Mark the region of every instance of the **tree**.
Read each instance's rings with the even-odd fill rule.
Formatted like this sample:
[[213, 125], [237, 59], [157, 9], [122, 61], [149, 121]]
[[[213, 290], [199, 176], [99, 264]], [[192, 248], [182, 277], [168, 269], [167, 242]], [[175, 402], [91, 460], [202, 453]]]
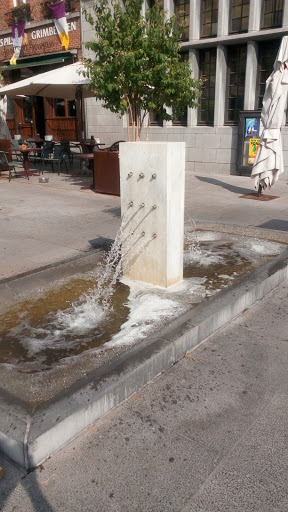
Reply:
[[[197, 100], [201, 83], [192, 78], [189, 62], [181, 60], [180, 46], [179, 42], [183, 28], [175, 15], [167, 19], [159, 1], [142, 16], [142, 0], [127, 0], [124, 5], [118, 2], [112, 4], [105, 0], [93, 6], [93, 14], [85, 12], [86, 19], [95, 31], [96, 39], [86, 43], [86, 47], [95, 53], [95, 57], [84, 59], [90, 79], [89, 88], [94, 91], [97, 98], [104, 101], [104, 107], [121, 116], [126, 113], [132, 125], [132, 140], [140, 140], [141, 132], [145, 118], [149, 127], [150, 111], [152, 110], [166, 120], [173, 119], [166, 107], [172, 107], [174, 115], [182, 113], [185, 108], [198, 106]], [[130, 123], [128, 123], [128, 140], [131, 140]]]

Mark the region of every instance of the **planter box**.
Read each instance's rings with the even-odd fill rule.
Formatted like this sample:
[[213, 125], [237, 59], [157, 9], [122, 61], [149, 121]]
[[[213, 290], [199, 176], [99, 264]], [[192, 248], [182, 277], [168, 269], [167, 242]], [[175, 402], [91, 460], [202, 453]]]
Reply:
[[110, 194], [120, 196], [120, 181], [119, 158], [119, 153], [115, 152], [98, 150], [94, 152], [94, 160], [93, 181], [94, 191], [106, 194]]

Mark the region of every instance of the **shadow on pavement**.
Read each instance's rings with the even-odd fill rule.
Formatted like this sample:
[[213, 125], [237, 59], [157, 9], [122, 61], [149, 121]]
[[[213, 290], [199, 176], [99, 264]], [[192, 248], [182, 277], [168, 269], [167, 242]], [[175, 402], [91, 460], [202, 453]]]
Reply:
[[[219, 186], [228, 190], [236, 194], [247, 194], [251, 193], [251, 189], [243, 188], [232, 185], [221, 181], [214, 178], [209, 178], [202, 176], [196, 176], [196, 178], [200, 181], [208, 183], [217, 186]], [[253, 191], [255, 190], [251, 187]]]
[[258, 227], [275, 230], [284, 231], [288, 231], [288, 221], [277, 219], [272, 219], [262, 224], [258, 225]]
[[[41, 510], [41, 512], [57, 512], [49, 503], [44, 496], [39, 486], [37, 479], [37, 471], [41, 470], [39, 468], [29, 474], [22, 469], [14, 468], [14, 464], [4, 459], [0, 461], [4, 468], [4, 476], [0, 483], [0, 510], [6, 510], [5, 505], [9, 500], [10, 495], [12, 495], [17, 486], [21, 485], [30, 502], [29, 510], [37, 512]], [[22, 508], [19, 503], [19, 510], [23, 510]], [[20, 490], [20, 496], [22, 493]], [[10, 508], [6, 509], [10, 511]]]

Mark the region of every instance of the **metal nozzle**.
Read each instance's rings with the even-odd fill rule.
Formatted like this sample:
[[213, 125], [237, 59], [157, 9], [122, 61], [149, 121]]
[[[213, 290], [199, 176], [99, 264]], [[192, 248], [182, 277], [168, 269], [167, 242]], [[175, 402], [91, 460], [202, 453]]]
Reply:
[[145, 204], [143, 203], [142, 202], [139, 206], [140, 208], [144, 208]]
[[154, 174], [152, 174], [151, 178], [154, 179], [156, 179], [156, 175], [157, 176], [154, 172]]
[[133, 205], [133, 201], [130, 201], [128, 205], [128, 207], [132, 207]]
[[144, 178], [144, 173], [140, 173], [139, 176], [139, 178], [142, 178], [140, 179]]
[[132, 177], [133, 173], [134, 172], [129, 172], [127, 176], [128, 178]]

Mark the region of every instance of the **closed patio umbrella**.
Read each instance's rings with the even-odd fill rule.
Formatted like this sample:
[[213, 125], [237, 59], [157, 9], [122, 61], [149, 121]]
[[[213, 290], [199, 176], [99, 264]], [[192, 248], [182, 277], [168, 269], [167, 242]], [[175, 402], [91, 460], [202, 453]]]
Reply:
[[263, 187], [265, 190], [267, 186], [271, 187], [279, 177], [284, 170], [282, 148], [281, 135], [280, 131], [287, 102], [288, 80], [288, 36], [283, 36], [281, 43], [274, 65], [273, 71], [266, 82], [266, 86], [261, 114], [261, 118], [263, 126], [263, 131], [261, 135], [260, 144], [257, 153], [252, 171], [251, 176], [255, 181], [255, 187], [260, 194]]
[[0, 139], [10, 139], [11, 141], [11, 135], [6, 121], [7, 107], [7, 98], [5, 95], [0, 101]]

